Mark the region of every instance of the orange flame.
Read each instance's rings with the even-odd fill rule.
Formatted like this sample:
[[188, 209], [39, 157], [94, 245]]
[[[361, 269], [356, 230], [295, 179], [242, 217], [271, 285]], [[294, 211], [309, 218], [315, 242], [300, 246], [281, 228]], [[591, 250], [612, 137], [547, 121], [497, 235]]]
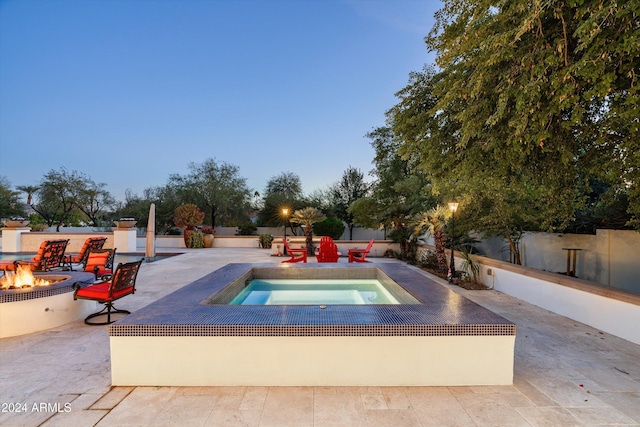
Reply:
[[29, 267], [23, 266], [19, 266], [15, 272], [5, 271], [4, 277], [0, 278], [0, 289], [15, 289], [39, 286], [47, 286], [51, 283], [47, 280], [39, 279], [35, 277]]

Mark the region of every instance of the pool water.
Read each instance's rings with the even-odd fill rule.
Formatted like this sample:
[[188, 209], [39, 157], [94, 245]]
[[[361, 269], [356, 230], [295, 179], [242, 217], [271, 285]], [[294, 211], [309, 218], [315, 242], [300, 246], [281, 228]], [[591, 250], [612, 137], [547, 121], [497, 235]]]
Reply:
[[232, 305], [307, 305], [348, 304], [362, 305], [369, 304], [401, 304], [377, 279], [298, 279], [294, 280], [278, 279], [255, 279], [234, 298], [228, 303]]

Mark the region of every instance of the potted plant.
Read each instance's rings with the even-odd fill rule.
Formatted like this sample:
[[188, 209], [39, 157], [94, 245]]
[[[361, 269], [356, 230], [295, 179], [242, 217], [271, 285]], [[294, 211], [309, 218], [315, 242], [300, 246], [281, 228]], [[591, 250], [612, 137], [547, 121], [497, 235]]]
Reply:
[[179, 227], [184, 228], [184, 232], [183, 235], [186, 247], [189, 247], [189, 235], [197, 226], [201, 225], [206, 214], [200, 210], [195, 204], [185, 204], [176, 208], [174, 212], [174, 224]]
[[272, 234], [260, 234], [259, 239], [259, 244], [261, 248], [271, 249], [272, 248], [273, 236]]
[[203, 234], [204, 247], [209, 248], [213, 247], [214, 236], [215, 234], [215, 229], [211, 226], [202, 226], [200, 230]]

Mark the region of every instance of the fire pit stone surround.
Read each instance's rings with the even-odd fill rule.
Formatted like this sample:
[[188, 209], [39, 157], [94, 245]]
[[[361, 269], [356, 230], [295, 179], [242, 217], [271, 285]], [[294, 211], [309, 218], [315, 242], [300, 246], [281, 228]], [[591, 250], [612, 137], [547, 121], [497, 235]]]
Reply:
[[56, 283], [50, 285], [16, 289], [0, 289], [0, 338], [22, 335], [52, 328], [83, 318], [95, 309], [96, 303], [91, 301], [73, 301], [74, 284], [78, 283], [82, 286], [86, 286], [93, 282], [93, 273], [67, 271], [60, 272], [34, 273], [36, 277], [52, 280]]

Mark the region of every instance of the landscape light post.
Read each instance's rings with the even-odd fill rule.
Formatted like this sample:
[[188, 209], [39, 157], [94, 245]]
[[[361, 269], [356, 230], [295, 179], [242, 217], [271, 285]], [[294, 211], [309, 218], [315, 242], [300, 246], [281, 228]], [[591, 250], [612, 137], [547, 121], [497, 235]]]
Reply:
[[455, 276], [455, 268], [454, 249], [455, 227], [455, 214], [458, 208], [458, 204], [455, 200], [448, 203], [449, 208], [452, 213], [451, 249], [450, 266], [448, 277], [450, 283], [452, 283]]
[[[289, 211], [288, 208], [283, 208], [282, 210], [282, 214], [284, 218], [284, 239], [286, 243], [286, 231], [288, 215]], [[283, 254], [286, 255], [287, 255], [286, 247], [283, 242]]]

